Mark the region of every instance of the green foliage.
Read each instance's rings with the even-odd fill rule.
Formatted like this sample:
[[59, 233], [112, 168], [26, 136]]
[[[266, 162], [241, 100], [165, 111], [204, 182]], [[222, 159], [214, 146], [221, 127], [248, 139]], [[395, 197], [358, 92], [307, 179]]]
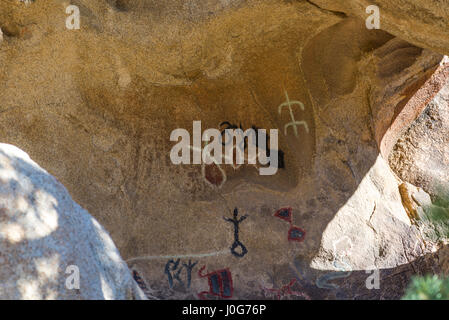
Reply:
[[[421, 215], [420, 228], [428, 238], [436, 242], [449, 239], [449, 189], [440, 186], [434, 195], [430, 206], [426, 206]], [[428, 275], [424, 277], [414, 277], [411, 282], [402, 300], [449, 300], [449, 278], [439, 277], [436, 275]]]
[[449, 278], [441, 278], [435, 275], [430, 275], [423, 277], [414, 277], [403, 299], [404, 300], [449, 300]]

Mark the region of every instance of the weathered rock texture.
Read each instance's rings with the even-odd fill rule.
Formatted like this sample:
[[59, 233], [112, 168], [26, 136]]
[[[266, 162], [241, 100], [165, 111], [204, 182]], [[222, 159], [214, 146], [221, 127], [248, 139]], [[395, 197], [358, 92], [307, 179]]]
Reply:
[[401, 136], [390, 155], [389, 160], [390, 164], [399, 177], [403, 180], [415, 185], [423, 188], [434, 197], [449, 197], [449, 190], [447, 190], [449, 178], [449, 121], [449, 81], [409, 129]]
[[[441, 54], [449, 52], [447, 25], [422, 15], [412, 31], [415, 16], [407, 17], [412, 0], [397, 2], [407, 10], [398, 17], [398, 7], [383, 1], [381, 27], [390, 32], [365, 28], [365, 4], [360, 1], [286, 1], [274, 0], [146, 1], [142, 0], [72, 1], [81, 11], [81, 30], [67, 30], [65, 25], [67, 1], [37, 1], [29, 5], [10, 0], [0, 2], [0, 25], [6, 37], [0, 48], [0, 136], [3, 141], [20, 146], [66, 185], [75, 200], [88, 209], [110, 233], [121, 253], [159, 298], [210, 298], [214, 296], [200, 293], [209, 290], [207, 278], [214, 271], [226, 269], [223, 282], [232, 277], [233, 288], [221, 293], [223, 297], [242, 298], [279, 297], [269, 289], [291, 284], [297, 295], [280, 294], [280, 298], [400, 298], [411, 274], [417, 273], [415, 262], [431, 256], [432, 246], [426, 244], [404, 208], [399, 190], [402, 181], [394, 176], [385, 159], [396, 140], [443, 84], [434, 80], [448, 69]], [[170, 160], [170, 132], [177, 128], [191, 129], [193, 120], [201, 120], [203, 128], [217, 128], [222, 121], [268, 129], [279, 128], [281, 149], [285, 155], [285, 167], [273, 176], [260, 176], [253, 166], [203, 168], [199, 165], [174, 166]], [[249, 252], [241, 258], [230, 253], [235, 234], [233, 224], [222, 217], [231, 218], [234, 208], [248, 217], [239, 224], [239, 239]], [[278, 107], [288, 99], [303, 102], [304, 111], [296, 104], [291, 105], [295, 120], [307, 121], [308, 129], [300, 125], [296, 136], [291, 127], [284, 133], [284, 126], [292, 120], [287, 108], [279, 114]], [[381, 269], [380, 290], [365, 289], [366, 270]], [[295, 225], [307, 233], [302, 242], [288, 240], [288, 230]], [[420, 103], [410, 103], [425, 83], [436, 83]], [[292, 223], [273, 216], [278, 208], [291, 207]], [[449, 13], [432, 2], [428, 8], [447, 21]], [[397, 118], [400, 125], [390, 128]]]
[[310, 0], [308, 1], [326, 10], [332, 10], [345, 13], [349, 16], [355, 16], [364, 19], [368, 16], [366, 9], [368, 6], [375, 5], [379, 7], [380, 15], [380, 28], [390, 33], [414, 44], [420, 47], [427, 48], [443, 54], [449, 54], [449, 26], [447, 23], [449, 15], [449, 0], [433, 0], [429, 1], [415, 0], [402, 0], [398, 1], [384, 0]]
[[389, 159], [390, 165], [400, 178], [407, 182], [408, 189], [413, 190], [413, 185], [422, 188], [421, 196], [411, 195], [411, 199], [421, 208], [414, 208], [410, 211], [415, 210], [418, 217], [422, 224], [421, 228], [428, 237], [434, 240], [449, 241], [449, 147], [449, 127], [448, 123], [449, 115], [449, 84], [448, 82], [435, 98], [426, 108], [424, 112], [400, 138], [391, 153]]
[[[106, 231], [88, 213], [72, 200], [66, 189], [54, 178], [30, 159], [28, 155], [16, 147], [0, 143], [0, 299], [127, 299], [144, 297], [135, 283], [127, 266]], [[74, 279], [79, 270], [79, 281]]]

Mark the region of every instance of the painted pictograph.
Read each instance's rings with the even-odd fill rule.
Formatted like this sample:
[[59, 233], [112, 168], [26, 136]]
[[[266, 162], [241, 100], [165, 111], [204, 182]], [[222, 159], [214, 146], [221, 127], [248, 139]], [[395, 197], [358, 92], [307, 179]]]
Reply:
[[233, 295], [233, 291], [234, 291], [231, 272], [228, 268], [215, 271], [203, 274], [203, 272], [207, 266], [203, 266], [198, 272], [199, 278], [208, 278], [209, 291], [203, 291], [198, 293], [198, 297], [202, 300], [208, 300], [206, 295], [209, 295], [225, 299], [230, 299]]
[[279, 115], [283, 114], [282, 113], [283, 108], [288, 108], [290, 116], [290, 117], [292, 121], [284, 125], [284, 134], [287, 135], [287, 129], [292, 126], [295, 137], [298, 137], [298, 129], [297, 127], [302, 125], [306, 131], [308, 133], [309, 133], [309, 129], [308, 125], [306, 121], [298, 121], [295, 119], [293, 111], [292, 106], [297, 105], [301, 108], [302, 111], [306, 110], [305, 109], [304, 105], [302, 102], [294, 100], [291, 101], [288, 95], [287, 91], [285, 91], [286, 101], [280, 105], [279, 104], [278, 111]]
[[133, 278], [136, 282], [139, 287], [143, 292], [147, 298], [152, 299], [154, 298], [152, 293], [150, 289], [148, 287], [145, 281], [140, 275], [138, 271], [133, 268], [132, 271], [132, 276]]
[[[181, 263], [181, 259], [173, 260], [171, 259], [166, 263], [164, 272], [167, 276], [170, 289], [173, 288], [175, 279], [182, 287], [186, 288], [190, 288], [192, 271], [195, 266], [199, 261], [192, 263], [190, 258], [187, 263]], [[185, 281], [181, 278], [181, 274], [183, 270], [185, 270], [186, 276]]]
[[[246, 247], [240, 242], [239, 237], [239, 227], [242, 222], [247, 218], [247, 215], [242, 216], [238, 219], [238, 210], [239, 209], [235, 208], [233, 213], [233, 217], [232, 219], [224, 217], [223, 217], [225, 221], [232, 223], [234, 228], [234, 241], [230, 249], [232, 254], [237, 257], [241, 258], [241, 257], [245, 256], [248, 251]], [[240, 248], [239, 250], [237, 249]]]
[[302, 297], [307, 300], [311, 300], [309, 296], [307, 294], [293, 290], [292, 288], [297, 281], [296, 279], [292, 279], [289, 283], [285, 285], [280, 288], [263, 288], [264, 291], [267, 291], [271, 293], [274, 293], [277, 300], [291, 296], [295, 296]]
[[[229, 129], [233, 130], [238, 129], [245, 131], [243, 128], [241, 122], [239, 126], [228, 121], [225, 121], [219, 124], [219, 126], [221, 129], [221, 142], [224, 147], [227, 143], [232, 143], [231, 137], [227, 136], [226, 130]], [[252, 125], [250, 129], [254, 130], [255, 134], [255, 144], [256, 148], [265, 153], [267, 157], [270, 157], [270, 153], [269, 144], [270, 139], [268, 135], [265, 135], [265, 145], [259, 141], [259, 137], [257, 133], [260, 128], [254, 125]], [[285, 169], [284, 153], [282, 150], [278, 150], [278, 169]], [[239, 148], [244, 151], [248, 148], [248, 138], [249, 137], [245, 136]]]
[[292, 220], [293, 218], [292, 212], [292, 208], [288, 207], [278, 209], [274, 215], [274, 216], [283, 220], [289, 223], [290, 227], [288, 231], [288, 235], [287, 237], [288, 241], [293, 241], [300, 242], [304, 241], [306, 235], [306, 231], [299, 227], [294, 225]]
[[338, 289], [340, 285], [328, 282], [330, 281], [343, 278], [346, 278], [350, 276], [352, 272], [352, 267], [348, 261], [352, 252], [353, 246], [354, 248], [351, 238], [345, 235], [338, 239], [333, 241], [333, 254], [334, 258], [333, 263], [333, 267], [339, 271], [335, 272], [327, 273], [319, 277], [316, 281], [317, 287], [324, 289]]

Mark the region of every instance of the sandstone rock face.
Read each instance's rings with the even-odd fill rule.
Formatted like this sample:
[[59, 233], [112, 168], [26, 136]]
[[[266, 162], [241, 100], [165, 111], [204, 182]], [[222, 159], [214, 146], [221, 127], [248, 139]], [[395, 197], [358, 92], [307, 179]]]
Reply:
[[391, 166], [401, 179], [414, 185], [422, 187], [434, 197], [440, 196], [444, 197], [449, 194], [449, 190], [446, 190], [449, 179], [449, 171], [447, 170], [449, 166], [449, 124], [447, 119], [449, 119], [449, 82], [443, 88], [409, 129], [401, 136], [390, 155], [389, 161]]
[[[88, 213], [73, 201], [64, 187], [54, 178], [30, 159], [26, 153], [11, 145], [0, 144], [0, 265], [0, 299], [126, 299], [144, 297], [132, 279], [130, 272], [108, 234]], [[79, 272], [79, 278], [74, 274]]]
[[[399, 298], [411, 274], [416, 273], [415, 260], [432, 252], [404, 208], [399, 187], [403, 182], [394, 176], [385, 159], [403, 130], [416, 118], [427, 102], [410, 103], [425, 83], [439, 83], [432, 77], [448, 70], [441, 53], [448, 53], [449, 45], [435, 43], [425, 36], [408, 36], [408, 30], [367, 30], [362, 13], [344, 15], [346, 2], [335, 2], [335, 8], [315, 1], [218, 1], [154, 1], [134, 0], [100, 1], [74, 0], [81, 13], [81, 30], [66, 29], [66, 1], [37, 1], [26, 6], [10, 0], [0, 2], [0, 26], [6, 35], [0, 51], [0, 136], [3, 141], [20, 146], [66, 185], [75, 200], [88, 209], [106, 228], [127, 262], [149, 290], [160, 298], [334, 298]], [[218, 128], [225, 121], [247, 128], [279, 129], [279, 147], [284, 153], [285, 167], [272, 176], [260, 176], [252, 165], [230, 166], [175, 165], [170, 161], [171, 131], [182, 127], [192, 133], [192, 122], [201, 119], [203, 129]], [[369, 290], [365, 285], [368, 270], [380, 270], [380, 290]], [[221, 278], [223, 291], [208, 287], [209, 277]], [[290, 284], [295, 294], [273, 294], [273, 290]], [[293, 118], [308, 125], [285, 127]], [[424, 20], [430, 29], [437, 28], [435, 21]], [[424, 100], [438, 92], [430, 89]], [[398, 118], [400, 125], [390, 129]]]

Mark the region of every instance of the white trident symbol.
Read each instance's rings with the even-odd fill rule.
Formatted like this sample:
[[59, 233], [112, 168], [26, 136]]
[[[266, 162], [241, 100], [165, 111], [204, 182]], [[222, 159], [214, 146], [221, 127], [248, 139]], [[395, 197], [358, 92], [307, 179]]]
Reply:
[[305, 107], [303, 103], [299, 101], [290, 101], [289, 98], [287, 91], [285, 91], [286, 98], [286, 102], [282, 103], [280, 106], [279, 104], [278, 111], [281, 116], [283, 106], [284, 107], [288, 107], [292, 121], [288, 123], [284, 126], [284, 134], [287, 135], [287, 130], [289, 126], [293, 126], [294, 133], [296, 137], [298, 137], [298, 133], [297, 126], [301, 125], [305, 126], [304, 127], [308, 134], [309, 130], [308, 125], [306, 121], [296, 121], [292, 110], [292, 105], [298, 104], [304, 112]]

